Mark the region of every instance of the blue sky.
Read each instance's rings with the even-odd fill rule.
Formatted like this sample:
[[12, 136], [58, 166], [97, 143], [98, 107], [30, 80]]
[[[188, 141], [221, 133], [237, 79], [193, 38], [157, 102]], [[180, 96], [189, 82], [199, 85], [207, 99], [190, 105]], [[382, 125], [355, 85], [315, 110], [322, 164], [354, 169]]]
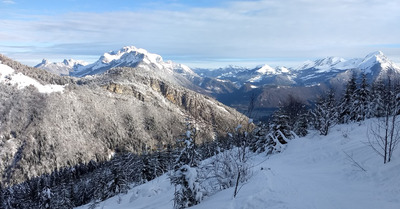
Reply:
[[220, 67], [230, 64], [249, 66], [262, 64], [294, 66], [302, 61], [329, 56], [337, 56], [347, 58], [362, 57], [372, 51], [381, 50], [393, 61], [400, 63], [400, 1], [360, 0], [239, 0], [232, 1], [228, 0], [152, 0], [148, 1], [130, 0], [99, 1], [89, 0], [0, 0], [0, 53], [29, 65], [36, 65], [43, 57], [58, 63], [65, 58], [81, 59], [91, 62], [96, 60], [105, 52], [119, 49], [124, 46], [133, 45], [161, 55], [164, 59], [186, 64], [192, 67]]

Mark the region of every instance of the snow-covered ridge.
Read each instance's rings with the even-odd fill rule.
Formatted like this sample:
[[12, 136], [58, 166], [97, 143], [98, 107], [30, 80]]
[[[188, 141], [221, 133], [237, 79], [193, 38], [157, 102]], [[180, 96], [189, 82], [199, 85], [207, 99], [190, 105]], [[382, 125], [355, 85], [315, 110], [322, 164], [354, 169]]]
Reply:
[[69, 75], [81, 77], [79, 76], [91, 75], [105, 72], [105, 71], [114, 67], [133, 67], [139, 65], [148, 65], [164, 71], [170, 73], [174, 73], [174, 72], [185, 75], [194, 76], [199, 76], [191, 70], [188, 66], [182, 64], [178, 64], [171, 61], [164, 62], [162, 57], [160, 55], [151, 53], [144, 49], [133, 46], [126, 46], [117, 51], [112, 51], [104, 54], [95, 62], [91, 64], [84, 66], [79, 66]]
[[21, 73], [15, 73], [15, 70], [8, 66], [3, 64], [0, 64], [0, 83], [11, 85], [16, 85], [18, 89], [22, 89], [29, 86], [33, 86], [38, 89], [39, 92], [42, 93], [63, 92], [64, 88], [64, 86], [60, 85], [49, 85], [51, 84], [43, 85], [41, 84], [36, 80], [28, 76], [26, 76]]
[[313, 68], [318, 69], [317, 73], [330, 72], [334, 70], [340, 70], [359, 69], [363, 71], [368, 74], [368, 73], [372, 73], [371, 69], [376, 65], [380, 65], [383, 71], [384, 70], [392, 69], [400, 73], [400, 67], [387, 58], [381, 51], [377, 51], [369, 54], [363, 58], [356, 58], [347, 60], [343, 58], [335, 57], [329, 57], [312, 61], [306, 61], [300, 66], [294, 69], [298, 71]]
[[[95, 63], [99, 64], [99, 62], [105, 64], [110, 63], [113, 61], [132, 63], [138, 62], [138, 61], [142, 60], [148, 64], [153, 63], [158, 64], [162, 62], [163, 62], [162, 57], [159, 55], [150, 53], [146, 50], [141, 48], [137, 48], [133, 46], [127, 46], [125, 47], [124, 47], [118, 51], [113, 51], [108, 53], [104, 53], [102, 57]], [[101, 65], [99, 66], [94, 66], [95, 69], [101, 67]]]
[[64, 59], [63, 62], [50, 62], [46, 59], [43, 59], [42, 62], [35, 66], [35, 68], [38, 68], [43, 69], [55, 74], [62, 75], [69, 75], [69, 73], [73, 71], [80, 66], [86, 66], [88, 63], [84, 61], [71, 59]]

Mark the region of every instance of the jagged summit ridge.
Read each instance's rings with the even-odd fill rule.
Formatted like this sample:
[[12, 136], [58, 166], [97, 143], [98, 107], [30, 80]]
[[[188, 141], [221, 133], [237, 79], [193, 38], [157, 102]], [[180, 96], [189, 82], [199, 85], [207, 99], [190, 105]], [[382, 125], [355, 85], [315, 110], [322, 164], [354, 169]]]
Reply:
[[88, 64], [87, 62], [80, 60], [69, 59], [65, 59], [61, 62], [49, 62], [47, 59], [43, 59], [42, 62], [35, 66], [33, 67], [43, 69], [55, 74], [60, 75], [69, 75], [69, 73], [73, 71], [77, 68], [81, 66], [84, 66]]
[[108, 64], [114, 61], [117, 64], [121, 63], [129, 64], [133, 64], [139, 62], [139, 61], [143, 61], [149, 64], [151, 63], [158, 64], [162, 63], [163, 61], [162, 57], [160, 55], [156, 54], [150, 53], [146, 50], [141, 48], [137, 48], [134, 46], [126, 46], [117, 51], [112, 51], [108, 53], [104, 53], [96, 63], [95, 61], [93, 68], [96, 69], [100, 68], [106, 64]]
[[95, 62], [91, 64], [84, 66], [78, 67], [75, 71], [70, 73], [71, 76], [75, 76], [80, 77], [87, 75], [92, 75], [102, 73], [112, 68], [117, 67], [131, 67], [142, 66], [151, 67], [157, 70], [161, 70], [164, 74], [166, 72], [171, 74], [175, 72], [181, 74], [188, 76], [199, 76], [191, 70], [188, 66], [182, 64], [178, 64], [171, 61], [164, 62], [163, 58], [160, 55], [148, 52], [147, 50], [133, 46], [126, 46], [117, 51], [112, 51], [104, 54]]

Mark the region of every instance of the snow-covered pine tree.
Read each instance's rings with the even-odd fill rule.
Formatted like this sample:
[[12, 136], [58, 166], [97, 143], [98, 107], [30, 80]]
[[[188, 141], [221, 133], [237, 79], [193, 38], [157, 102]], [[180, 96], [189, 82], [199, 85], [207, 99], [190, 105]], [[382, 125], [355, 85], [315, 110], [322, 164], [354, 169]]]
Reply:
[[356, 98], [356, 94], [355, 94], [357, 89], [356, 80], [356, 76], [357, 75], [353, 74], [347, 84], [345, 92], [340, 102], [339, 107], [339, 123], [350, 123], [348, 122], [353, 121], [357, 118], [354, 112], [354, 106]]
[[9, 188], [2, 188], [0, 184], [0, 207], [1, 209], [5, 209], [12, 208], [11, 205], [12, 193]]
[[269, 125], [265, 124], [262, 124], [253, 130], [252, 134], [252, 140], [250, 144], [250, 150], [257, 153], [266, 152], [267, 155], [275, 153], [278, 153], [282, 151], [285, 145], [282, 144], [273, 133], [270, 129]]
[[267, 147], [267, 136], [269, 132], [269, 127], [268, 125], [264, 123], [261, 123], [253, 130], [252, 134], [252, 138], [250, 144], [250, 150], [254, 152], [261, 153], [266, 151]]
[[50, 208], [56, 208], [65, 209], [69, 209], [74, 207], [73, 200], [72, 188], [69, 182], [62, 182], [61, 184], [56, 187], [55, 187], [51, 190], [52, 194], [52, 197], [50, 201]]
[[286, 144], [288, 139], [292, 138], [293, 137], [291, 132], [292, 128], [289, 124], [289, 116], [284, 112], [282, 107], [281, 107], [276, 111], [274, 112], [272, 121], [270, 124], [270, 129], [272, 133], [273, 136], [277, 139], [278, 139], [281, 144]]
[[142, 154], [142, 161], [143, 165], [142, 172], [142, 179], [146, 182], [151, 180], [155, 178], [156, 176], [156, 172], [154, 171], [154, 167], [152, 164], [153, 159], [152, 158], [151, 154], [147, 153]]
[[171, 183], [175, 186], [174, 201], [174, 208], [180, 209], [192, 206], [197, 204], [202, 200], [202, 195], [198, 181], [197, 172], [196, 168], [199, 164], [200, 161], [200, 157], [196, 150], [196, 146], [195, 142], [196, 136], [196, 128], [192, 127], [192, 126], [189, 122], [187, 125], [187, 130], [184, 139], [179, 141], [183, 144], [183, 148], [180, 153], [174, 164], [174, 171], [170, 175], [170, 179]]
[[308, 133], [309, 119], [308, 121], [309, 115], [308, 111], [306, 112], [304, 112], [300, 113], [300, 114], [294, 125], [293, 131], [299, 136], [302, 137], [306, 136]]
[[370, 113], [371, 105], [371, 93], [365, 72], [361, 75], [361, 79], [358, 90], [356, 88], [355, 94], [357, 99], [354, 103], [355, 105], [354, 109], [356, 122], [357, 121], [362, 121], [373, 116], [371, 112]]
[[44, 209], [51, 208], [51, 199], [53, 195], [50, 188], [46, 186], [47, 187], [44, 187], [40, 194], [40, 208], [46, 208]]
[[92, 184], [93, 190], [92, 188], [91, 194], [93, 195], [92, 200], [92, 202], [89, 208], [93, 208], [92, 209], [96, 208], [99, 203], [112, 196], [111, 192], [109, 189], [109, 183], [112, 180], [108, 178], [110, 177], [112, 172], [111, 172], [110, 168], [106, 167], [103, 168], [105, 169], [98, 169], [93, 175], [91, 179], [91, 181], [96, 184]]
[[5, 188], [4, 190], [0, 184], [0, 208], [5, 208], [6, 203], [6, 199]]
[[305, 104], [298, 98], [292, 95], [289, 95], [283, 107], [281, 107], [283, 114], [288, 116], [288, 124], [291, 129], [296, 135], [301, 136], [305, 136], [307, 133], [307, 108]]
[[111, 196], [113, 196], [122, 193], [127, 193], [129, 189], [129, 187], [128, 183], [126, 179], [125, 171], [121, 168], [120, 167], [117, 169], [113, 169], [112, 172], [112, 176], [113, 176], [112, 180], [109, 184], [109, 189]]
[[384, 105], [385, 87], [385, 83], [380, 79], [378, 80], [377, 80], [372, 84], [371, 91], [372, 96], [371, 97], [371, 108], [370, 110], [373, 117], [382, 117], [384, 114]]
[[315, 108], [312, 112], [314, 119], [315, 128], [320, 131], [321, 136], [322, 135], [327, 135], [329, 131], [330, 128], [337, 123], [337, 115], [335, 98], [335, 94], [333, 89], [331, 89], [328, 94], [321, 96], [318, 101]]

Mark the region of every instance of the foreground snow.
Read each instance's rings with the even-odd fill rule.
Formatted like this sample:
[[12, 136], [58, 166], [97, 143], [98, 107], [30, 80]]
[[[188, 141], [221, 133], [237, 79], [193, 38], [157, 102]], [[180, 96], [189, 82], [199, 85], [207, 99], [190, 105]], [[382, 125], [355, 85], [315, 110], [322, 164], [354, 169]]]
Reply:
[[[355, 124], [335, 126], [326, 138], [315, 133], [311, 133], [306, 137], [292, 140], [282, 153], [273, 155], [268, 158], [263, 154], [253, 156], [251, 160], [253, 172], [251, 179], [243, 185], [236, 198], [233, 198], [233, 188], [221, 191], [203, 200], [200, 204], [191, 208], [198, 209], [208, 209], [212, 208], [225, 209], [237, 209], [242, 208], [251, 209], [261, 208], [280, 209], [284, 208], [307, 209], [342, 209], [368, 209], [396, 209], [400, 208], [400, 150], [395, 151], [392, 162], [383, 165], [383, 160], [369, 147], [365, 143], [367, 139], [367, 126], [373, 121], [370, 120], [361, 125]], [[100, 203], [99, 208], [125, 209], [132, 208], [160, 208], [171, 209], [173, 205], [173, 195], [174, 189], [166, 175], [149, 182], [131, 189], [128, 194], [115, 197]], [[366, 171], [355, 165], [352, 158]], [[81, 209], [89, 207], [84, 205]]]

